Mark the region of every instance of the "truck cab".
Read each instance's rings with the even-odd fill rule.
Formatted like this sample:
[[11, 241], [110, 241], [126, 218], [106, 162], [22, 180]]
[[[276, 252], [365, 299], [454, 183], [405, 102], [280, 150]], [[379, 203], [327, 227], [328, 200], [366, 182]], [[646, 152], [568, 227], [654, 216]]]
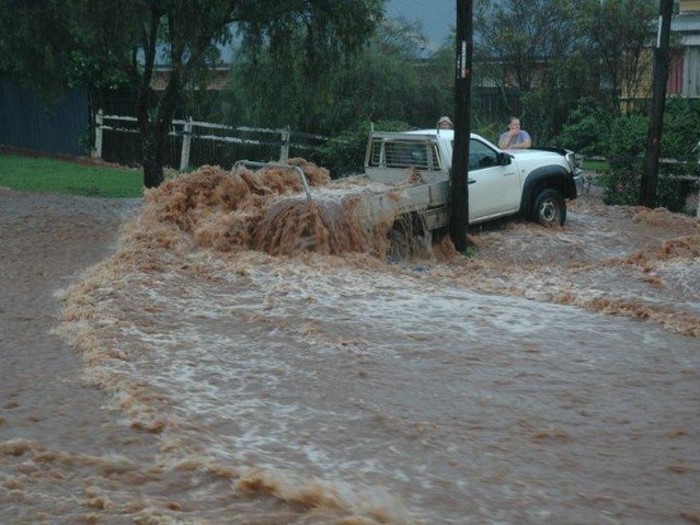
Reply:
[[[533, 148], [526, 150], [502, 150], [486, 139], [476, 134], [471, 134], [467, 177], [469, 196], [469, 223], [474, 224], [505, 216], [519, 214], [546, 226], [563, 225], [566, 217], [566, 200], [577, 198], [579, 183], [573, 152], [554, 148]], [[454, 131], [434, 129], [394, 133], [372, 132], [369, 138], [365, 161], [365, 174], [373, 181], [389, 184], [405, 184], [407, 169], [419, 174], [417, 184], [446, 185], [444, 189], [432, 193], [444, 194], [449, 202], [449, 185], [454, 139]]]

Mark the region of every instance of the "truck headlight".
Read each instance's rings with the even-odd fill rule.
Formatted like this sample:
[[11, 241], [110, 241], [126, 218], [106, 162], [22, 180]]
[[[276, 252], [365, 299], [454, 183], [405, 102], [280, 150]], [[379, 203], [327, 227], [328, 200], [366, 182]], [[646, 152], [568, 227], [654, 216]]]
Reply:
[[573, 174], [576, 174], [578, 167], [575, 153], [572, 151], [567, 151], [566, 156], [567, 163], [569, 164], [570, 169]]

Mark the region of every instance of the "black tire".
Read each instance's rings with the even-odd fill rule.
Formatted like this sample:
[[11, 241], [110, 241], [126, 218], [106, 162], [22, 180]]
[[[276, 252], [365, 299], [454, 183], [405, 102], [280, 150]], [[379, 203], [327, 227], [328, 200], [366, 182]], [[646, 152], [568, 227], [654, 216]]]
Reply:
[[532, 210], [532, 220], [541, 225], [547, 227], [562, 226], [566, 219], [566, 206], [565, 201], [561, 193], [553, 189], [542, 189], [536, 196]]

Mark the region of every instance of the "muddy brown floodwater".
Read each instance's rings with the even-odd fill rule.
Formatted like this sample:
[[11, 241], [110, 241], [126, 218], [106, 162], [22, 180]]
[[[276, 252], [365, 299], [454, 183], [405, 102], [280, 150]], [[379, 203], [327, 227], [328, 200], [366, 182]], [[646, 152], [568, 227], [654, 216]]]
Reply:
[[513, 219], [471, 230], [474, 257], [459, 257], [446, 239], [418, 257], [402, 260], [387, 239], [391, 216], [370, 217], [361, 205], [363, 192], [384, 191], [355, 181], [331, 182], [326, 171], [297, 159], [313, 185], [314, 204], [305, 201], [296, 179], [280, 172], [231, 174], [212, 167], [178, 178], [136, 200], [106, 200], [0, 191], [0, 524], [524, 524], [698, 524], [700, 513], [700, 221], [663, 210], [605, 206], [591, 193], [572, 203], [566, 228], [549, 230]]

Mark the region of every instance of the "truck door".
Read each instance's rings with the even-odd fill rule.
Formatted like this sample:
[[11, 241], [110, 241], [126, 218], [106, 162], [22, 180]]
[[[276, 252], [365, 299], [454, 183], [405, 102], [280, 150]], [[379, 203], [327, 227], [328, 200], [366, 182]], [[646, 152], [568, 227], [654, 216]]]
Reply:
[[498, 152], [488, 145], [475, 138], [471, 138], [468, 174], [469, 194], [469, 222], [478, 221], [505, 214], [515, 213], [518, 209], [520, 202], [520, 182], [515, 162], [503, 166], [499, 160]]

